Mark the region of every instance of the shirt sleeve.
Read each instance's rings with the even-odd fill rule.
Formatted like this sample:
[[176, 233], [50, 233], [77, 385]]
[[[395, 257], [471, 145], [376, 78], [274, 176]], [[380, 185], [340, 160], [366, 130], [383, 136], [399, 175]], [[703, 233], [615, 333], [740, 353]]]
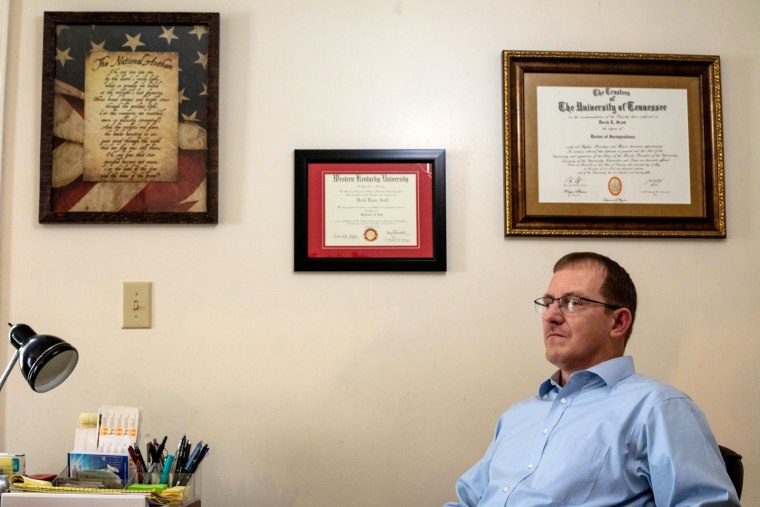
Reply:
[[738, 496], [728, 475], [716, 441], [702, 412], [691, 400], [685, 397], [675, 397], [656, 403], [646, 417], [639, 437], [637, 446], [642, 455], [641, 465], [650, 482], [657, 506], [707, 507], [712, 506], [740, 506]]
[[498, 436], [500, 432], [502, 424], [502, 419], [500, 418], [496, 426], [494, 437], [483, 457], [458, 479], [455, 487], [458, 498], [458, 502], [449, 502], [442, 507], [476, 507], [488, 488], [490, 474], [489, 472], [491, 460]]

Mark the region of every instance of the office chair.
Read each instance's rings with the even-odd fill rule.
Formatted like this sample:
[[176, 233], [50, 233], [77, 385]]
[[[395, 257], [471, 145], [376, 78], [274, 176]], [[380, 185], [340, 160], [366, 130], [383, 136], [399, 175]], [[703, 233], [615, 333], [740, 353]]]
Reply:
[[729, 476], [738, 494], [739, 498], [741, 498], [744, 474], [744, 469], [742, 461], [742, 456], [729, 448], [718, 445], [725, 464]]

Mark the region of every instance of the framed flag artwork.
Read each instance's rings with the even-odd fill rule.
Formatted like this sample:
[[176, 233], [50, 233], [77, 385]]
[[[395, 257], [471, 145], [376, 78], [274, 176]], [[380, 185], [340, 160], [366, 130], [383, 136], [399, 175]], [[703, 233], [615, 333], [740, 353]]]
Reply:
[[40, 223], [168, 223], [213, 224], [218, 222], [218, 103], [219, 13], [45, 12], [44, 19], [39, 219]]

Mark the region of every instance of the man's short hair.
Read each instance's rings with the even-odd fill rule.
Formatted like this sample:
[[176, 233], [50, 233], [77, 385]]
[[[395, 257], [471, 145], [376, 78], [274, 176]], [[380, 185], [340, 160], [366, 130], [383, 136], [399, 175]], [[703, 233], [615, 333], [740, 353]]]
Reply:
[[601, 295], [605, 298], [607, 303], [627, 308], [631, 311], [632, 322], [625, 338], [626, 345], [630, 337], [635, 319], [637, 304], [637, 294], [635, 286], [628, 272], [615, 261], [603, 255], [592, 252], [573, 252], [562, 257], [555, 263], [553, 272], [557, 272], [566, 268], [585, 264], [596, 265], [604, 269], [604, 279], [601, 289]]

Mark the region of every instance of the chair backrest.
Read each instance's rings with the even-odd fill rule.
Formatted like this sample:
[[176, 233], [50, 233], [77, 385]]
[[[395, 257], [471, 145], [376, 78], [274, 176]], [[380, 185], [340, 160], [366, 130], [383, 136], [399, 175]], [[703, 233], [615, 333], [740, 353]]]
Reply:
[[718, 445], [726, 467], [727, 472], [738, 494], [739, 498], [741, 498], [744, 474], [744, 469], [742, 461], [742, 456], [729, 448]]

